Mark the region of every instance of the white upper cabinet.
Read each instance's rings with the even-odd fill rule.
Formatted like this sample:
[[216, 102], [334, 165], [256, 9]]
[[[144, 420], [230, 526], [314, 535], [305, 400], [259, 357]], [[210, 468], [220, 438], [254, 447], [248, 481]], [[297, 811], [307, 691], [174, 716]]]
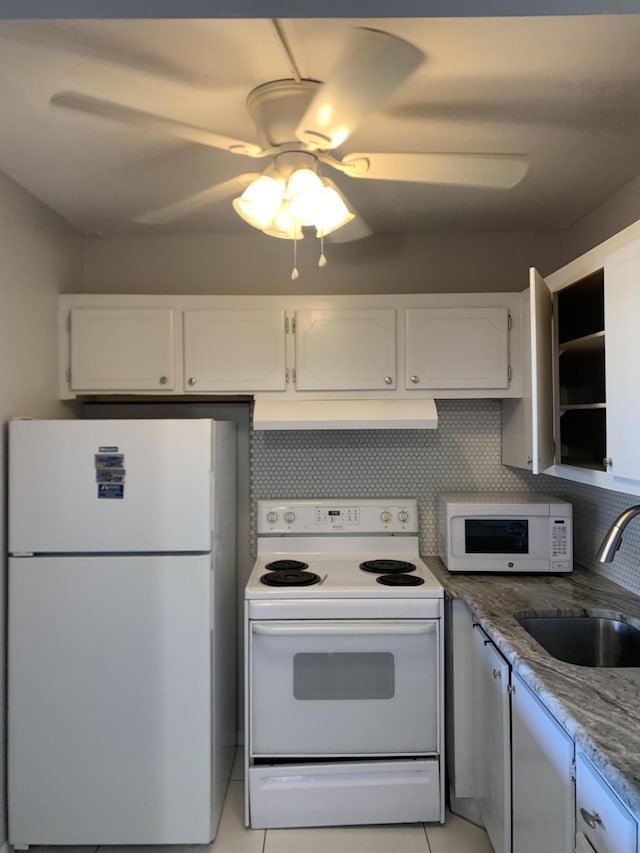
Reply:
[[184, 329], [184, 388], [186, 392], [232, 392], [249, 394], [255, 391], [273, 391], [284, 390], [286, 386], [285, 316], [283, 310], [200, 310], [186, 310], [183, 315]]
[[502, 464], [528, 469], [533, 473], [540, 473], [554, 463], [553, 419], [552, 328], [552, 296], [544, 279], [534, 267], [529, 270], [530, 288], [522, 294], [521, 307], [523, 325], [526, 331], [523, 352], [524, 393], [521, 399], [504, 400], [502, 410]]
[[408, 308], [406, 312], [406, 366], [404, 382], [407, 389], [506, 389], [509, 384], [509, 313], [505, 307], [444, 307], [440, 308]]
[[70, 389], [79, 392], [115, 391], [124, 392], [166, 392], [174, 389], [174, 313], [171, 308], [151, 307], [129, 308], [100, 308], [73, 308], [70, 313]]
[[295, 311], [295, 343], [296, 387], [297, 391], [387, 390], [396, 388], [396, 311], [390, 308], [380, 309], [357, 308], [353, 309], [316, 309]]
[[640, 310], [640, 241], [606, 258], [604, 269], [604, 291], [606, 326], [606, 393], [607, 397], [606, 416], [606, 455], [610, 471], [614, 478], [630, 478], [640, 482], [640, 454], [638, 450], [638, 434], [640, 426], [640, 332], [639, 328]]
[[640, 336], [637, 329], [640, 311], [640, 225], [639, 221], [545, 279], [532, 269], [529, 292], [530, 332], [529, 352], [523, 357], [525, 385], [522, 399], [503, 401], [502, 462], [508, 464], [618, 491], [640, 494], [640, 458], [637, 451], [637, 435], [640, 418], [640, 377], [636, 368], [640, 361]]
[[265, 392], [272, 399], [385, 399], [516, 397], [522, 394], [522, 322], [518, 308], [521, 294], [428, 294], [311, 296], [63, 294], [59, 302], [60, 395], [62, 399], [88, 394], [248, 395]]

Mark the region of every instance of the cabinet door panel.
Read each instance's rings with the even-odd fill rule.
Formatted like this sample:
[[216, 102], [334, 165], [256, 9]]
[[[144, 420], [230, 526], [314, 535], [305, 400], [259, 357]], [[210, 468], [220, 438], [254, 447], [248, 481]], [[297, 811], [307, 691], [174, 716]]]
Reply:
[[218, 391], [248, 393], [255, 391], [284, 390], [286, 382], [284, 311], [278, 310], [193, 310], [184, 312], [185, 391]]
[[381, 309], [319, 310], [296, 311], [296, 390], [330, 391], [335, 390], [375, 390], [392, 389], [396, 387], [396, 318], [394, 309]]
[[574, 846], [574, 811], [575, 793], [572, 779], [573, 743], [571, 739], [517, 674], [512, 673], [513, 690], [511, 701], [512, 717], [512, 785], [513, 846], [517, 853], [538, 853], [545, 850], [557, 853], [572, 853]]
[[173, 311], [169, 308], [80, 308], [71, 310], [70, 358], [71, 362], [71, 389], [75, 391], [168, 391], [174, 389]]
[[474, 682], [475, 687], [474, 764], [474, 789], [478, 807], [495, 853], [511, 853], [511, 775], [509, 681], [509, 665], [479, 626], [474, 625], [473, 636], [475, 665]]
[[507, 388], [509, 383], [508, 374], [508, 312], [506, 308], [473, 308], [408, 308], [406, 314], [407, 350], [405, 384], [406, 389], [495, 388]]
[[552, 297], [544, 279], [535, 268], [530, 268], [531, 369], [531, 408], [532, 428], [531, 471], [535, 474], [540, 473], [553, 464], [554, 458], [553, 429], [553, 397], [552, 344], [551, 331]]
[[638, 825], [633, 817], [586, 757], [579, 750], [576, 755], [576, 829], [587, 838], [597, 853], [636, 853], [637, 843]]
[[640, 423], [640, 376], [638, 372], [640, 361], [640, 336], [638, 332], [638, 318], [640, 314], [640, 243], [636, 243], [612, 255], [605, 261], [606, 380], [607, 408], [607, 456], [612, 459], [611, 471], [613, 475], [640, 481], [640, 455], [638, 451], [638, 427]]

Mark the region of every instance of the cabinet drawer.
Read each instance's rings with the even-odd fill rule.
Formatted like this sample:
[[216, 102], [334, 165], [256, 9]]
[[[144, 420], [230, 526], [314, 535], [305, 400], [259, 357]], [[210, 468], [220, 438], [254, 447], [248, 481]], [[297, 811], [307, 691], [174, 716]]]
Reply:
[[597, 853], [637, 853], [637, 822], [593, 766], [583, 754], [578, 752], [576, 759], [576, 831], [582, 833]]

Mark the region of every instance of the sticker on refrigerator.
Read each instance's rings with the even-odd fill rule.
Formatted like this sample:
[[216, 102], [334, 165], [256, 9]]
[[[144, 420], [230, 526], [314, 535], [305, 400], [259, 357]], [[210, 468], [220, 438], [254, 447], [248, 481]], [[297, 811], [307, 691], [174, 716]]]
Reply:
[[125, 479], [125, 469], [121, 468], [98, 468], [96, 471], [96, 482], [101, 483], [124, 483]]
[[120, 483], [98, 483], [98, 493], [97, 495], [98, 499], [123, 499], [124, 495], [124, 484]]
[[96, 469], [109, 468], [124, 468], [124, 454], [115, 453], [99, 453], [94, 455], [94, 464]]

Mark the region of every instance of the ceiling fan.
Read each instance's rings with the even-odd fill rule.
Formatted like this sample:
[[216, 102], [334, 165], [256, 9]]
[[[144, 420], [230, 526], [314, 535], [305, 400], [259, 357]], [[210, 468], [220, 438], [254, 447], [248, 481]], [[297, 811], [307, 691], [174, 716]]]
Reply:
[[257, 160], [269, 158], [267, 169], [242, 173], [181, 200], [135, 217], [136, 221], [147, 224], [167, 223], [234, 196], [235, 211], [251, 224], [270, 235], [292, 239], [303, 238], [303, 226], [314, 225], [320, 238], [352, 222], [344, 232], [346, 240], [357, 239], [372, 233], [364, 221], [357, 217], [336, 185], [318, 171], [321, 164], [352, 178], [456, 185], [503, 190], [513, 188], [525, 176], [530, 159], [524, 154], [492, 154], [399, 152], [349, 153], [339, 158], [330, 153], [344, 143], [367, 116], [374, 111], [423, 63], [425, 56], [417, 47], [389, 33], [367, 28], [356, 29], [349, 50], [325, 83], [302, 78], [280, 21], [272, 21], [290, 61], [293, 78], [268, 82], [252, 90], [247, 99], [247, 107], [255, 122], [258, 143], [235, 139], [201, 128], [79, 92], [59, 92], [49, 100], [53, 105], [157, 130], [179, 138]]

